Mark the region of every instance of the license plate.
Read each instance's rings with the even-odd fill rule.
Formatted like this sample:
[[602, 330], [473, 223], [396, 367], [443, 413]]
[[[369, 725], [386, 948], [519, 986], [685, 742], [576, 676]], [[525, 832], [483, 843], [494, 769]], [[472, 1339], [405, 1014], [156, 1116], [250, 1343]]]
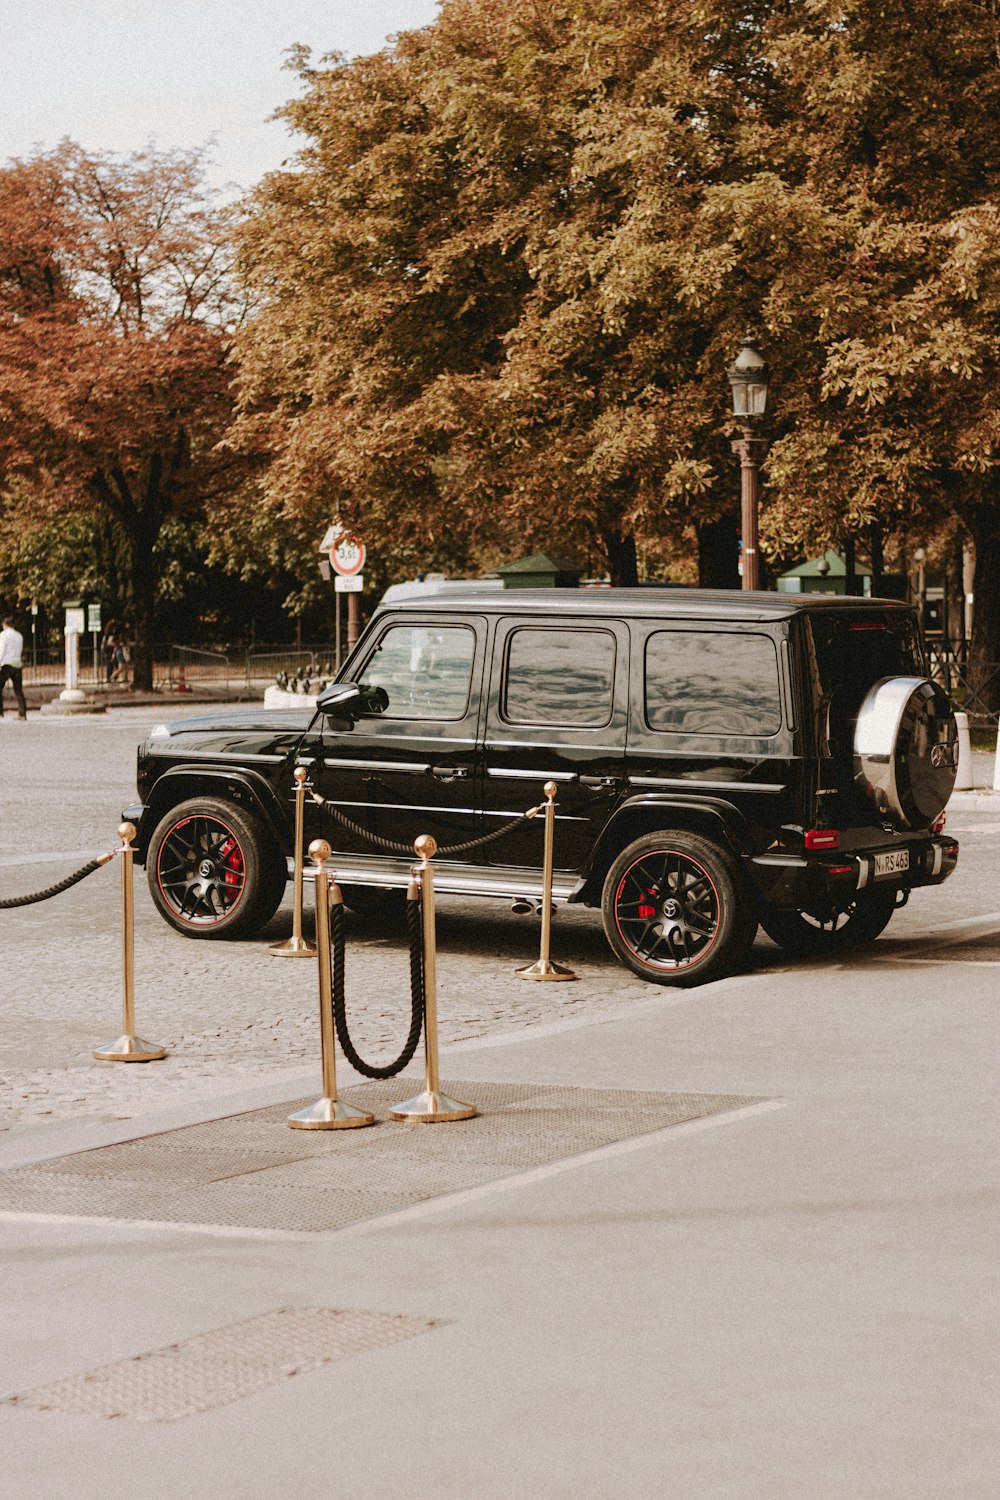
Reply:
[[874, 855], [874, 874], [875, 878], [896, 875], [908, 871], [910, 866], [909, 850], [905, 849]]

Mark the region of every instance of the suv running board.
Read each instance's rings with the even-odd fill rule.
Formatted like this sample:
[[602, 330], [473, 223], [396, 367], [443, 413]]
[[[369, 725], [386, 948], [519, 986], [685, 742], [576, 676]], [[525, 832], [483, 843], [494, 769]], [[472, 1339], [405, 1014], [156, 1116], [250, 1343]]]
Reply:
[[[480, 866], [434, 863], [434, 888], [436, 893], [485, 896], [512, 900], [522, 896], [538, 902], [543, 896], [541, 872], [513, 868], [488, 869]], [[328, 872], [339, 884], [386, 888], [407, 888], [415, 860], [373, 858], [334, 851], [327, 866]], [[584, 883], [576, 873], [557, 873], [553, 876], [552, 901], [559, 904], [570, 902], [577, 898]], [[286, 862], [290, 879], [294, 872], [294, 862], [290, 857]], [[311, 878], [312, 870], [307, 862], [304, 872], [305, 878]]]

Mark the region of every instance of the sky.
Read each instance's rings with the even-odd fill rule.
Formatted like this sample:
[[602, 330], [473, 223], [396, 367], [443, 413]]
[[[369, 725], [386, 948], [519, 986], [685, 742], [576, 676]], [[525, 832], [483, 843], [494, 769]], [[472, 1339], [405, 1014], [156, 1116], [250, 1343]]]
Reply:
[[292, 153], [295, 143], [284, 125], [267, 119], [297, 89], [293, 76], [283, 69], [283, 52], [297, 42], [312, 47], [314, 58], [335, 50], [352, 56], [379, 50], [390, 34], [427, 25], [436, 16], [436, 0], [0, 0], [0, 164], [69, 137], [87, 149], [126, 152], [140, 149], [154, 137], [159, 149], [202, 147], [211, 141], [207, 174], [214, 185], [248, 188]]

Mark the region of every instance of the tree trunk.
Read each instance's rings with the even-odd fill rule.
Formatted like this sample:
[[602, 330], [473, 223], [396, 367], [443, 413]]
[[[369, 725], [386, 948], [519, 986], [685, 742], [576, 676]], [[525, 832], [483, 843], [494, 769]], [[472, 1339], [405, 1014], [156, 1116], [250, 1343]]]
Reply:
[[126, 628], [132, 655], [132, 686], [134, 690], [151, 691], [153, 683], [153, 641], [156, 571], [153, 552], [160, 527], [154, 518], [139, 514], [134, 525], [127, 528], [131, 617]]
[[151, 571], [144, 571], [134, 579], [133, 600], [134, 607], [133, 620], [132, 653], [133, 672], [131, 685], [135, 690], [151, 691], [153, 683], [153, 617], [154, 591]]
[[638, 583], [636, 549], [634, 539], [631, 535], [614, 532], [608, 532], [603, 535], [607, 554], [610, 578], [612, 587], [636, 587]]
[[847, 534], [844, 539], [845, 579], [845, 592], [847, 596], [860, 597], [863, 591], [863, 583], [857, 574], [856, 565], [856, 540], [853, 534]]
[[970, 706], [972, 713], [1000, 710], [1000, 591], [994, 583], [1000, 575], [1000, 510], [984, 509], [970, 519], [969, 530], [975, 546], [975, 572], [973, 613], [968, 675], [971, 691], [976, 696]]
[[735, 514], [697, 526], [699, 587], [718, 589], [740, 589], [741, 583], [738, 567], [738, 549], [739, 523]]
[[873, 521], [869, 525], [869, 545], [872, 575], [871, 580], [871, 593], [874, 598], [884, 598], [884, 565], [883, 532], [881, 524]]
[[128, 477], [121, 468], [98, 472], [92, 481], [94, 492], [102, 503], [106, 505], [121, 527], [127, 571], [126, 585], [129, 598], [130, 618], [125, 624], [125, 633], [131, 648], [133, 669], [131, 687], [146, 691], [152, 690], [153, 666], [152, 638], [157, 577], [153, 551], [162, 528], [166, 507], [159, 485], [163, 467], [160, 455], [153, 455], [146, 485], [144, 503], [139, 503]]

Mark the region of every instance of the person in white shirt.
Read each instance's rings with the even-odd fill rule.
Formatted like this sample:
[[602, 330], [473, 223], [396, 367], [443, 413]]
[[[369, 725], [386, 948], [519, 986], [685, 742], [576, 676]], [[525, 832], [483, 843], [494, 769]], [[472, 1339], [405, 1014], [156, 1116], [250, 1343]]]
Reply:
[[23, 636], [15, 629], [11, 619], [6, 617], [2, 621], [3, 628], [0, 632], [0, 717], [3, 717], [3, 696], [7, 681], [11, 681], [15, 698], [18, 704], [18, 719], [25, 720], [27, 716], [27, 710], [22, 683], [22, 664]]

